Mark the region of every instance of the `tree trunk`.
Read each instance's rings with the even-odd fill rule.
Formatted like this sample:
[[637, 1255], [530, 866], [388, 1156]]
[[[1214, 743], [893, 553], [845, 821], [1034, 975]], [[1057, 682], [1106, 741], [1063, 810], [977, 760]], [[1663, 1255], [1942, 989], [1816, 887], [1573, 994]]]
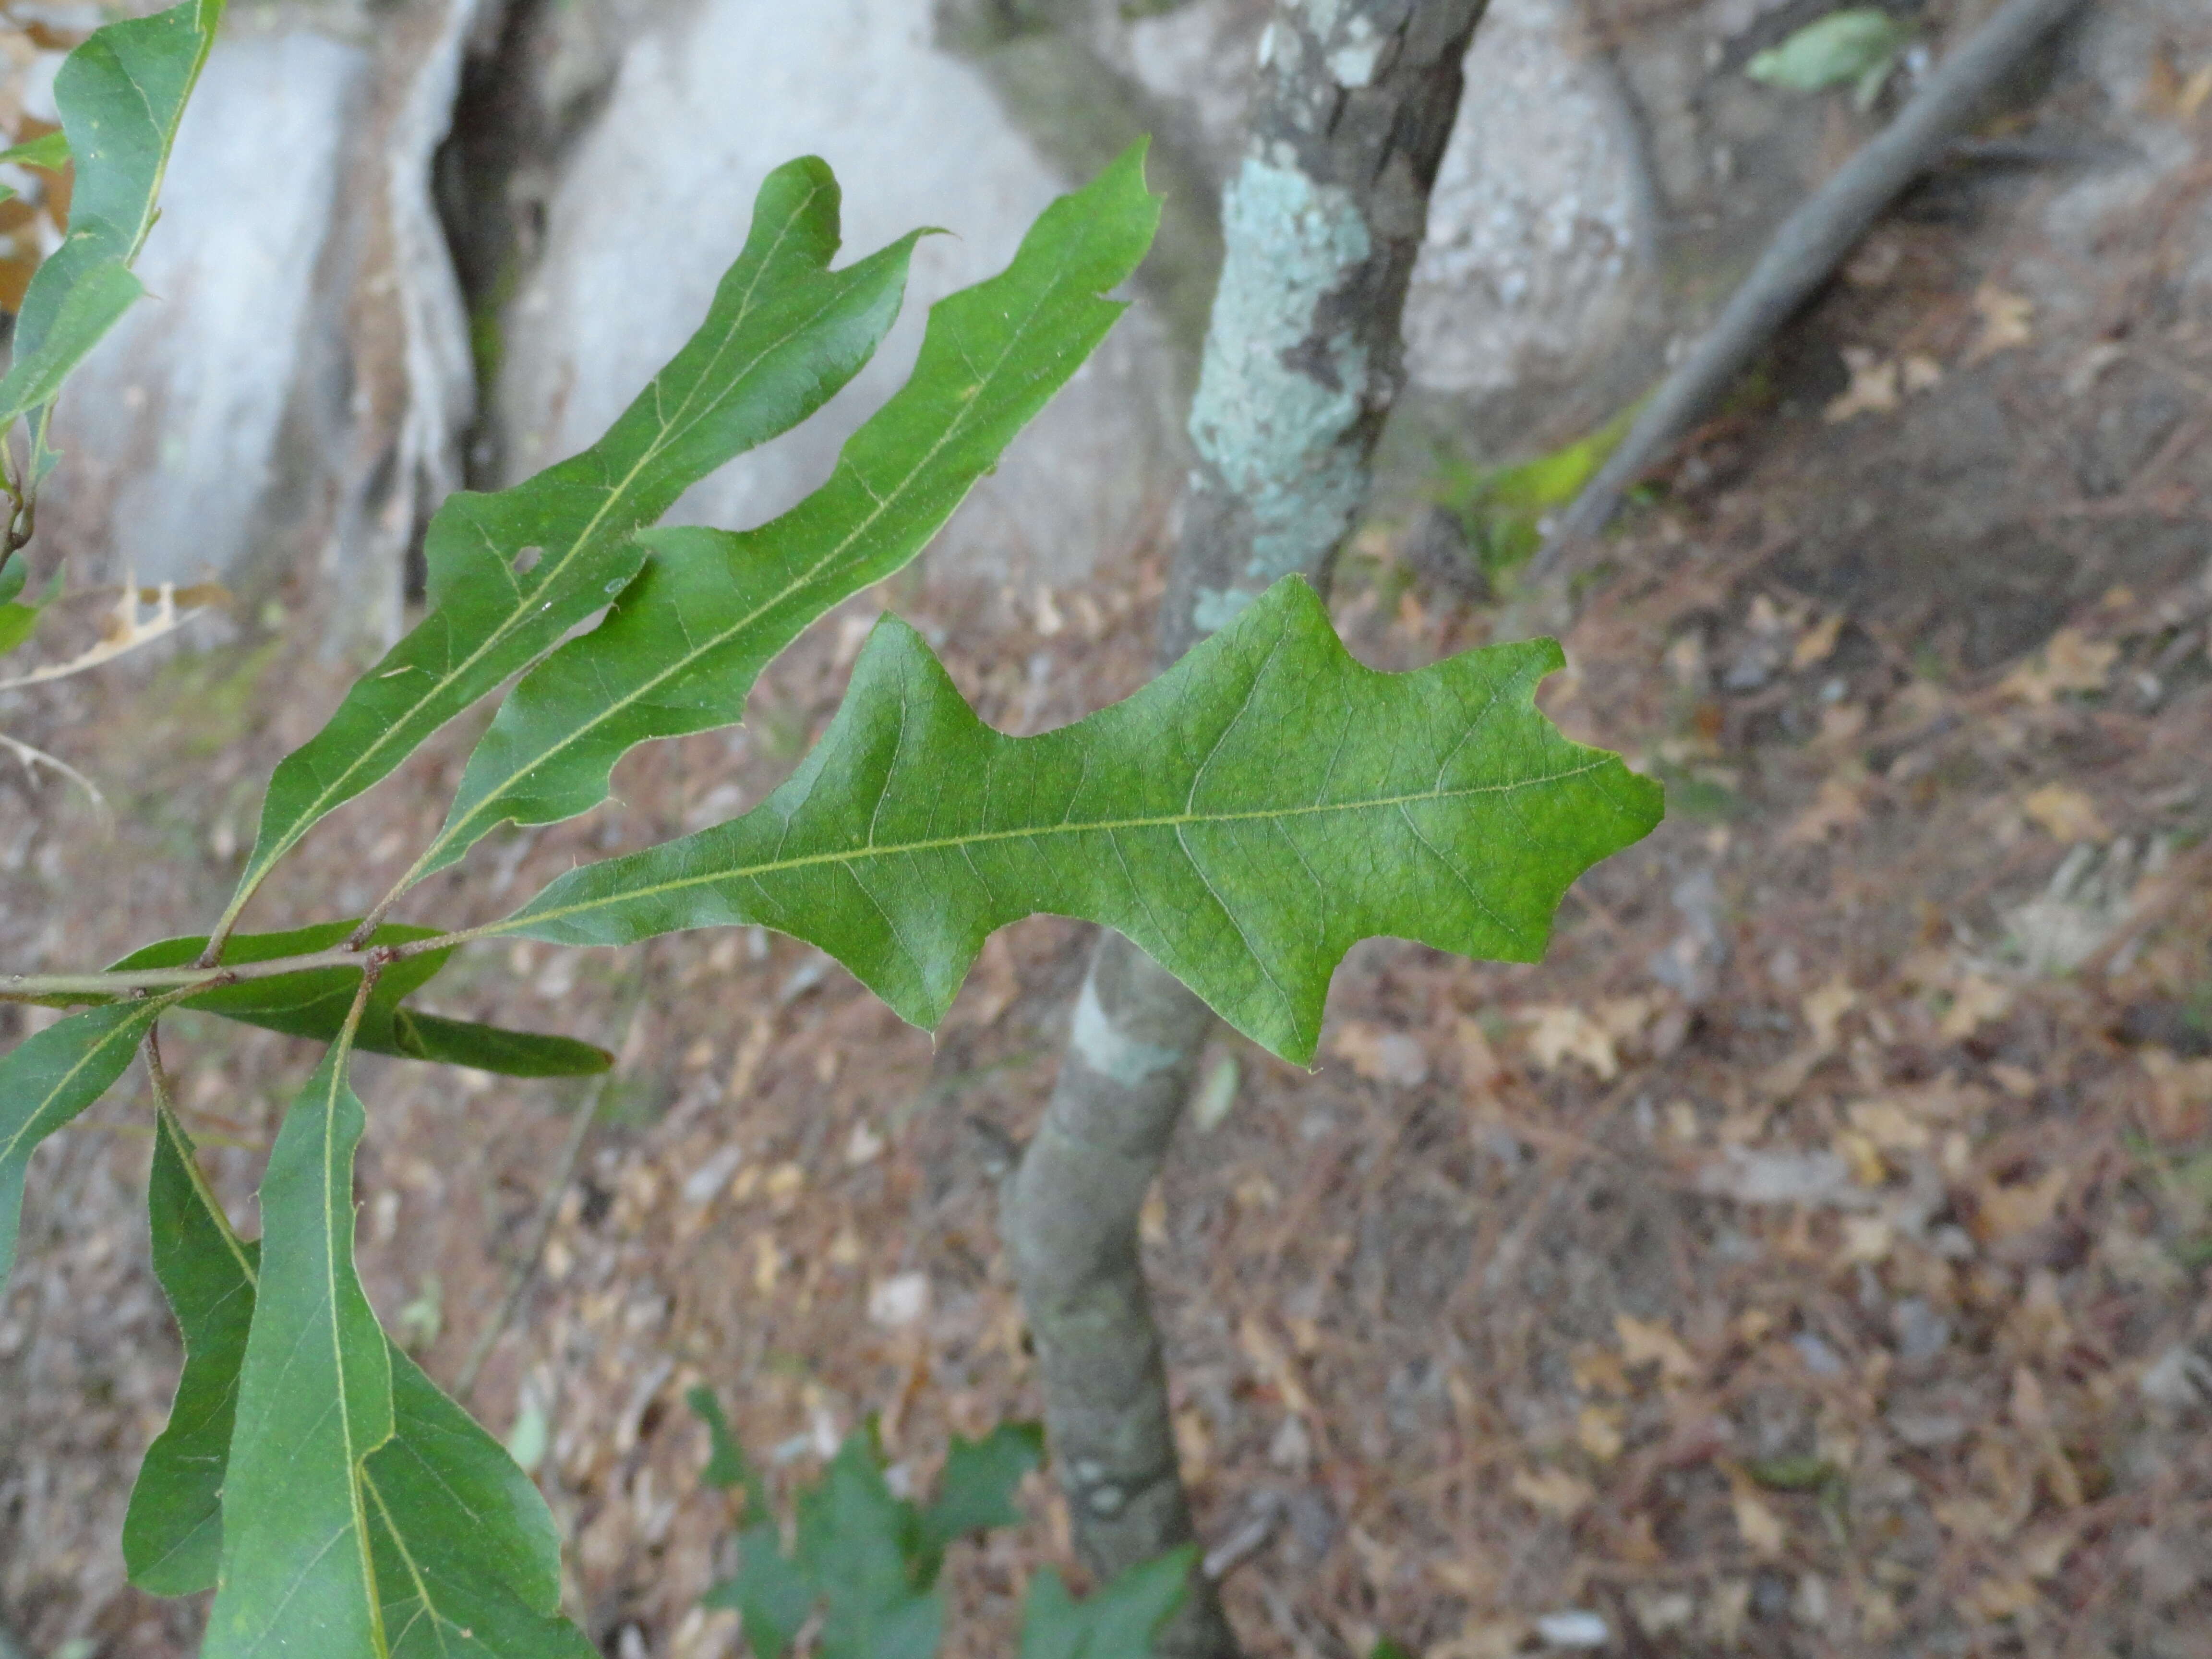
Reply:
[[[1463, 58], [1485, 0], [1282, 0], [1263, 41], [1261, 90], [1242, 168], [1224, 195], [1224, 261], [1189, 427], [1198, 456], [1158, 629], [1158, 660], [1170, 664], [1282, 575], [1300, 574], [1325, 589], [1335, 555], [1364, 501], [1374, 444], [1402, 381], [1401, 318], [1436, 173], [1457, 110]], [[1039, 1359], [1049, 1436], [1084, 1561], [1103, 1577], [1190, 1540], [1194, 1528], [1176, 1459], [1161, 1343], [1140, 1271], [1137, 1218], [1187, 1097], [1212, 1016], [1204, 1005], [1117, 934], [1099, 939], [1076, 1009], [1068, 1049], [1039, 1130], [1006, 1183], [1000, 1220]], [[1217, 1659], [1237, 1651], [1212, 1584], [1194, 1578], [1192, 1594], [1156, 1650], [1165, 1659]]]

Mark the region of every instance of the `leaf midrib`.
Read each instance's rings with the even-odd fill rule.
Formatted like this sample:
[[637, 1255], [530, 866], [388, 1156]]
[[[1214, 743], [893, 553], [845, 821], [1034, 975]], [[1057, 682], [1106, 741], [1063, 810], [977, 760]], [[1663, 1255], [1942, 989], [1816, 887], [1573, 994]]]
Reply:
[[503, 932], [718, 882], [757, 878], [804, 869], [1067, 835], [1115, 834], [1148, 829], [1182, 829], [1388, 810], [1403, 811], [1412, 805], [1514, 793], [1567, 781], [1618, 763], [1610, 755], [1588, 764], [1541, 777], [1348, 801], [1207, 812], [1183, 812], [1115, 819], [1084, 820], [989, 830], [886, 844], [872, 841], [856, 847], [724, 868], [547, 910], [525, 911], [492, 931]]
[[[295, 826], [241, 881], [242, 896], [313, 826], [336, 795], [441, 694], [503, 641], [532, 612], [531, 601], [547, 589], [579, 556], [646, 467], [668, 447], [724, 351], [729, 349], [750, 313], [759, 284], [767, 277], [775, 254], [824, 186], [816, 185], [787, 218], [763, 260], [724, 338], [673, 417], [665, 420], [652, 443], [607, 495], [589, 521], [526, 596], [519, 592], [516, 605], [489, 636], [463, 661], [443, 674], [314, 797], [296, 819]], [[812, 324], [811, 315], [805, 324], [766, 345], [732, 385], [732, 391], [770, 355]]]
[[848, 536], [797, 576], [729, 627], [668, 665], [665, 668], [513, 771], [469, 813], [436, 837], [416, 866], [424, 870], [463, 830], [495, 807], [514, 785], [707, 655], [739, 635], [816, 580], [880, 521], [915, 483], [945, 447], [965, 429], [986, 386], [994, 382], [1048, 301], [1065, 287], [1072, 256], [1045, 289], [988, 371], [982, 374], [942, 434], [886, 495], [878, 494], [855, 467], [844, 468], [876, 505]]
[[[368, 1474], [362, 1464], [367, 1451], [357, 1452], [338, 1297], [337, 1243], [339, 1226], [351, 1227], [350, 1174], [348, 1170], [346, 1200], [341, 1207], [337, 1194], [337, 1154], [334, 1129], [337, 1101], [350, 1055], [351, 1021], [333, 1056], [330, 1085], [323, 1103], [322, 1158], [325, 1308], [331, 1340], [337, 1405], [343, 1438], [349, 1493], [374, 1647], [380, 1659], [388, 1652], [361, 1486]], [[365, 993], [356, 1003], [354, 1022], [357, 1022]]]

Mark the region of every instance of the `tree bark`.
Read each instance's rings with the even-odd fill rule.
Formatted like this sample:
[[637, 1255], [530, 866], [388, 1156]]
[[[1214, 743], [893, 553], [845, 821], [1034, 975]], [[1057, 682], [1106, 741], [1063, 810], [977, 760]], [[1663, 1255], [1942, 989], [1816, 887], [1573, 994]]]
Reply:
[[[1375, 442], [1403, 380], [1401, 318], [1437, 171], [1458, 108], [1464, 55], [1486, 0], [1281, 0], [1261, 45], [1261, 87], [1243, 163], [1223, 200], [1225, 255], [1189, 426], [1197, 456], [1158, 629], [1158, 659], [1170, 664], [1282, 576], [1299, 574], [1326, 589], [1334, 557], [1365, 500]], [[1195, 1531], [1176, 1457], [1162, 1346], [1140, 1270], [1137, 1217], [1182, 1110], [1213, 1016], [1204, 1005], [1127, 941], [1109, 933], [1098, 940], [1075, 1011], [1069, 1045], [1041, 1126], [1005, 1186], [1001, 1224], [1039, 1359], [1048, 1432], [1085, 1564], [1103, 1577], [1191, 1540]], [[1237, 1651], [1212, 1585], [1194, 1574], [1192, 1593], [1155, 1650], [1165, 1659], [1224, 1659]]]

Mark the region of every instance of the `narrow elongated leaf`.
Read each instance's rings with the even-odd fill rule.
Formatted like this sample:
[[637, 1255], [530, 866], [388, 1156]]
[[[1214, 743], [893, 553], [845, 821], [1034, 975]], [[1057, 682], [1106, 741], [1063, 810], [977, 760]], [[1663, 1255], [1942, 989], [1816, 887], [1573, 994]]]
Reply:
[[339, 1659], [380, 1659], [387, 1651], [360, 1473], [362, 1460], [392, 1436], [392, 1371], [387, 1344], [354, 1269], [353, 1159], [365, 1118], [347, 1080], [349, 1046], [334, 1045], [285, 1116], [260, 1188], [264, 1231], [258, 1296], [240, 1379], [234, 1433], [222, 1493], [221, 1577], [203, 1650], [206, 1659], [293, 1653]]
[[392, 1659], [596, 1659], [596, 1650], [576, 1626], [559, 1617], [560, 1560], [558, 1531], [541, 1495], [502, 1447], [395, 1346], [391, 1352], [395, 1435], [368, 1458], [364, 1474], [373, 1555]]
[[1344, 651], [1311, 587], [1291, 577], [1135, 696], [1061, 730], [1017, 740], [979, 721], [915, 632], [888, 617], [870, 635], [843, 706], [820, 744], [783, 787], [744, 817], [644, 852], [569, 872], [500, 930], [568, 944], [620, 944], [684, 927], [761, 922], [816, 943], [915, 1024], [937, 1024], [990, 932], [1037, 911], [1085, 919], [1118, 928], [1247, 1035], [1288, 1060], [1311, 1060], [1330, 974], [1353, 942], [1390, 934], [1468, 956], [1535, 961], [1565, 889], [1589, 865], [1642, 837], [1660, 818], [1662, 792], [1609, 754], [1570, 743], [1534, 708], [1535, 685], [1564, 661], [1552, 641], [1488, 647], [1405, 675], [1370, 672]]
[[747, 1520], [757, 1522], [768, 1516], [764, 1483], [733, 1434], [714, 1393], [702, 1384], [689, 1390], [686, 1400], [709, 1431], [710, 1460], [700, 1474], [702, 1483], [719, 1489], [739, 1488], [746, 1494]]
[[0, 162], [10, 162], [57, 172], [70, 165], [71, 159], [67, 136], [64, 131], [55, 131], [0, 150]]
[[0, 573], [0, 655], [12, 651], [32, 638], [43, 611], [61, 593], [64, 571], [57, 568], [42, 594], [27, 603], [19, 599], [28, 573], [26, 562], [19, 553]]
[[[119, 257], [101, 257], [69, 262], [74, 281], [59, 298], [32, 349], [17, 354], [0, 385], [0, 422], [11, 422], [28, 411], [43, 407], [57, 397], [65, 379], [144, 292], [141, 282]], [[66, 245], [40, 271], [54, 267], [68, 251]]]
[[265, 799], [255, 846], [223, 921], [226, 927], [275, 862], [319, 819], [385, 775], [441, 725], [530, 663], [622, 591], [644, 561], [632, 532], [658, 520], [688, 488], [726, 461], [806, 418], [866, 364], [899, 308], [914, 234], [835, 274], [827, 268], [839, 245], [838, 188], [825, 163], [806, 157], [773, 172], [760, 191], [749, 242], [720, 285], [704, 325], [595, 447], [500, 495], [456, 494], [438, 510], [427, 535], [429, 615], [356, 684], [325, 729], [278, 766]]
[[918, 554], [1021, 428], [1088, 357], [1124, 307], [1101, 297], [1130, 276], [1151, 244], [1160, 206], [1143, 185], [1143, 145], [1134, 146], [1086, 189], [1057, 201], [1037, 220], [1007, 270], [936, 305], [910, 380], [847, 442], [830, 482], [794, 509], [763, 527], [740, 533], [672, 528], [641, 536], [653, 559], [596, 630], [562, 647], [520, 683], [471, 758], [445, 827], [416, 869], [424, 872], [451, 862], [499, 822], [548, 823], [585, 811], [605, 798], [611, 766], [633, 744], [738, 721], [758, 672], [811, 623], [844, 599], [896, 570]]
[[187, 101], [214, 42], [223, 9], [222, 0], [186, 0], [152, 16], [106, 25], [70, 54], [56, 76], [53, 94], [62, 118], [66, 155], [75, 160], [69, 235], [33, 276], [16, 324], [12, 368], [0, 385], [0, 419], [9, 422], [51, 401], [63, 380], [142, 291], [130, 269], [155, 221], [160, 187]]
[[158, 1115], [155, 1148], [148, 1188], [153, 1265], [182, 1334], [185, 1358], [167, 1426], [148, 1449], [131, 1498], [123, 1534], [124, 1555], [132, 1583], [156, 1595], [185, 1595], [212, 1587], [217, 1576], [222, 1535], [221, 1497], [254, 1300], [259, 1245], [239, 1240], [197, 1168], [191, 1142], [171, 1111]]
[[379, 1052], [520, 1078], [564, 1078], [597, 1075], [611, 1068], [615, 1056], [605, 1048], [563, 1036], [514, 1031], [478, 1023], [457, 1020], [403, 1008], [395, 1012], [392, 1027], [392, 1046]]
[[1150, 1659], [1154, 1635], [1182, 1600], [1196, 1558], [1195, 1547], [1188, 1547], [1127, 1570], [1085, 1601], [1076, 1601], [1052, 1567], [1041, 1568], [1031, 1580], [1025, 1600], [1019, 1659]]
[[[613, 1058], [603, 1048], [565, 1036], [521, 1032], [438, 1016], [399, 1006], [439, 971], [452, 954], [448, 949], [399, 959], [384, 969], [356, 1032], [356, 1049], [523, 1077], [590, 1076], [610, 1068]], [[328, 1042], [337, 1039], [352, 1004], [360, 970], [338, 966], [248, 981], [187, 998], [181, 1006], [290, 1035]], [[340, 921], [274, 933], [234, 936], [224, 955], [232, 966], [327, 951], [350, 937], [357, 922]], [[112, 964], [114, 971], [186, 967], [198, 960], [208, 941], [191, 935], [158, 941]], [[434, 936], [437, 929], [386, 923], [372, 934], [370, 945], [406, 944]]]
[[[403, 1659], [588, 1659], [593, 1651], [577, 1630], [557, 1617], [560, 1585], [559, 1537], [541, 1495], [495, 1440], [385, 1338], [391, 1370], [392, 1437], [365, 1460], [360, 1473], [377, 1597], [388, 1652]], [[215, 1583], [222, 1531], [221, 1510], [240, 1376], [255, 1304], [260, 1246], [240, 1242], [195, 1165], [189, 1138], [168, 1112], [162, 1113], [149, 1194], [155, 1267], [185, 1335], [187, 1355], [168, 1427], [149, 1449], [132, 1497], [124, 1542], [133, 1583], [158, 1595], [187, 1595]]]
[[0, 1285], [4, 1285], [12, 1268], [27, 1171], [32, 1153], [46, 1138], [94, 1103], [130, 1065], [136, 1046], [171, 1000], [149, 999], [86, 1009], [21, 1042], [0, 1063]]

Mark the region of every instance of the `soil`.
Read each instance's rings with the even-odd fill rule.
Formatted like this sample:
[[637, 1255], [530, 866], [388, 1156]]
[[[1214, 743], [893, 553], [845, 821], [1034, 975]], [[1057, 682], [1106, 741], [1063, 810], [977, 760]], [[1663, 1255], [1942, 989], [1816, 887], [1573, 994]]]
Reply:
[[[1337, 975], [1323, 1065], [1303, 1073], [1224, 1037], [1237, 1097], [1212, 1128], [1187, 1123], [1145, 1233], [1205, 1535], [1261, 1539], [1225, 1582], [1238, 1632], [1256, 1655], [1364, 1655], [1385, 1635], [1432, 1659], [1490, 1659], [1571, 1633], [1560, 1615], [1594, 1614], [1620, 1654], [2212, 1655], [2212, 311], [2176, 275], [2212, 192], [2212, 100], [2179, 112], [2198, 160], [2096, 251], [2070, 310], [2016, 305], [2054, 180], [2035, 169], [1948, 173], [1915, 196], [1777, 351], [1758, 389], [1691, 441], [1584, 593], [1547, 708], [1669, 782], [1668, 822], [1577, 886], [1542, 965], [1503, 968], [1375, 940]], [[448, 1386], [484, 1356], [470, 1403], [498, 1433], [532, 1416], [549, 1428], [538, 1474], [568, 1540], [573, 1610], [611, 1656], [735, 1653], [734, 1619], [697, 1604], [732, 1562], [731, 1517], [683, 1392], [708, 1382], [785, 1488], [869, 1413], [904, 1474], [925, 1489], [949, 1437], [1038, 1409], [994, 1217], [984, 1123], [1018, 1139], [1050, 1079], [1085, 938], [1049, 918], [1001, 934], [936, 1039], [904, 1026], [811, 948], [757, 930], [678, 937], [620, 955], [504, 946], [462, 955], [423, 1000], [441, 1012], [592, 1037], [621, 1056], [611, 1085], [526, 1084], [367, 1059], [357, 1079], [373, 1115], [359, 1173], [362, 1275], [382, 1315]], [[40, 1654], [185, 1655], [204, 1610], [130, 1590], [115, 1541], [138, 1454], [162, 1423], [179, 1356], [143, 1237], [147, 1085], [136, 1077], [38, 1156], [0, 1339], [0, 1602]], [[86, 963], [206, 924], [235, 872], [268, 768], [319, 724], [346, 678], [283, 629], [15, 696], [7, 727], [93, 772], [112, 798], [112, 829], [64, 786], [0, 782], [0, 958], [26, 968]], [[410, 904], [444, 925], [491, 919], [576, 860], [652, 842], [757, 803], [825, 724], [869, 619], [886, 602], [927, 629], [986, 719], [1015, 732], [1054, 726], [1139, 684], [1162, 572], [1152, 557], [1079, 588], [957, 587], [924, 574], [827, 618], [764, 677], [745, 727], [641, 751], [617, 772], [618, 801], [565, 826], [497, 838]], [[256, 906], [256, 927], [357, 911], [437, 822], [475, 727], [451, 732], [319, 833]], [[286, 1038], [179, 1016], [169, 1052], [218, 1190], [250, 1231], [259, 1162], [312, 1053]], [[1416, 584], [1378, 524], [1346, 562], [1335, 610], [1363, 658], [1399, 669], [1485, 641], [1499, 618]], [[1066, 1516], [1041, 1479], [1026, 1491], [1033, 1522], [955, 1553], [952, 1652], [1008, 1652], [1028, 1569], [1068, 1559]]]

